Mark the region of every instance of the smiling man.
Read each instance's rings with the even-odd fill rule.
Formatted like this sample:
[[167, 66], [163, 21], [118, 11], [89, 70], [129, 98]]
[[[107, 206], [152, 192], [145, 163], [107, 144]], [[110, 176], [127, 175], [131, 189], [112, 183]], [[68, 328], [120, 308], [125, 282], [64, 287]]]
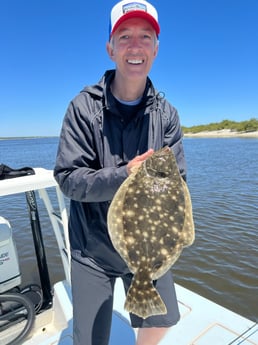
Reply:
[[124, 101], [133, 101], [142, 96], [146, 86], [146, 78], [151, 68], [158, 51], [158, 44], [157, 33], [147, 19], [139, 18], [128, 18], [130, 19], [126, 19], [114, 30], [113, 28], [111, 39], [107, 46], [107, 50], [110, 57], [116, 64], [116, 70], [114, 79], [112, 83], [112, 92], [115, 97]]
[[[182, 133], [176, 109], [155, 89], [148, 75], [158, 51], [158, 39], [160, 32], [157, 11], [151, 4], [143, 0], [135, 1], [125, 0], [116, 4], [111, 11], [110, 24], [110, 39], [107, 45], [107, 52], [115, 65], [115, 69], [107, 71], [96, 85], [88, 86], [70, 102], [63, 122], [54, 172], [55, 177], [62, 191], [70, 200], [69, 232], [71, 249], [71, 277], [73, 301], [74, 328], [73, 341], [74, 345], [108, 345], [112, 318], [114, 284], [117, 277], [121, 277], [127, 292], [133, 276], [126, 264], [114, 248], [108, 235], [107, 222], [107, 213], [111, 201], [122, 182], [128, 177], [134, 167], [139, 165], [157, 150], [168, 145], [175, 155], [180, 173], [185, 178], [185, 163], [182, 142]], [[154, 283], [166, 305], [167, 314], [153, 316], [143, 319], [135, 315], [130, 314], [132, 326], [138, 328], [137, 345], [157, 345], [168, 329], [179, 321], [179, 314], [172, 274], [169, 272]]]

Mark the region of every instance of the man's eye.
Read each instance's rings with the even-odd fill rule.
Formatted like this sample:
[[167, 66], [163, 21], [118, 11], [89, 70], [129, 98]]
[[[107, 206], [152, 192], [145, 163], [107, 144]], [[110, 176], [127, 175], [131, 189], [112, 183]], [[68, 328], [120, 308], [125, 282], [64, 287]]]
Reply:
[[125, 40], [129, 39], [129, 35], [124, 35], [120, 37], [121, 40]]

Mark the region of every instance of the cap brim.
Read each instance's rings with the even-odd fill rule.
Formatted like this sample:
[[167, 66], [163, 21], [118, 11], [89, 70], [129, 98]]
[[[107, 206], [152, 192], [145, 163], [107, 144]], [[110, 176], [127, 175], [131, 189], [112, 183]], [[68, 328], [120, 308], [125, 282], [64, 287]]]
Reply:
[[155, 31], [157, 35], [158, 36], [160, 32], [160, 27], [157, 21], [149, 14], [141, 10], [142, 11], [140, 11], [134, 10], [136, 11], [131, 11], [125, 14], [117, 21], [110, 34], [110, 38], [118, 28], [125, 20], [133, 18], [141, 18], [146, 20], [151, 24]]

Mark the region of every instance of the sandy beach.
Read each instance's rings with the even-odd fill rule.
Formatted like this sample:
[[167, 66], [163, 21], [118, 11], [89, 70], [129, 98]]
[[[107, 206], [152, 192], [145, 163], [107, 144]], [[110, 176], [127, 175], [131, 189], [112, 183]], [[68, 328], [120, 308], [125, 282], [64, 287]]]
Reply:
[[190, 137], [209, 138], [216, 138], [237, 137], [254, 138], [258, 138], [258, 131], [250, 132], [241, 132], [233, 131], [229, 129], [222, 129], [224, 130], [212, 131], [204, 131], [196, 133], [186, 133], [185, 132], [184, 137]]

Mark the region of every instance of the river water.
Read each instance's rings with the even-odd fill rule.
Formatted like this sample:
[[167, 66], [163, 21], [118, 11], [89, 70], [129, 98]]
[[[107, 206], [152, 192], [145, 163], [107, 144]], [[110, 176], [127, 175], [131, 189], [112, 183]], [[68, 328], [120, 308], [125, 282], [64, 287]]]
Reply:
[[[184, 250], [181, 256], [173, 268], [174, 277], [176, 282], [252, 320], [258, 321], [258, 138], [185, 138], [184, 145], [188, 168], [188, 184], [192, 199], [194, 218], [196, 230], [196, 240], [192, 246]], [[11, 223], [18, 251], [23, 285], [34, 282], [39, 280], [35, 262], [35, 256], [26, 203], [24, 195], [17, 195], [10, 197], [0, 197], [0, 215], [8, 219]], [[26, 166], [41, 167], [52, 169], [54, 165], [58, 138], [37, 138], [33, 139], [0, 140], [0, 162], [15, 168]], [[40, 200], [37, 201], [41, 214], [41, 224], [44, 234], [44, 239], [49, 266], [51, 281], [55, 282], [64, 277], [60, 259], [56, 247], [55, 239], [49, 228], [49, 224]]]

